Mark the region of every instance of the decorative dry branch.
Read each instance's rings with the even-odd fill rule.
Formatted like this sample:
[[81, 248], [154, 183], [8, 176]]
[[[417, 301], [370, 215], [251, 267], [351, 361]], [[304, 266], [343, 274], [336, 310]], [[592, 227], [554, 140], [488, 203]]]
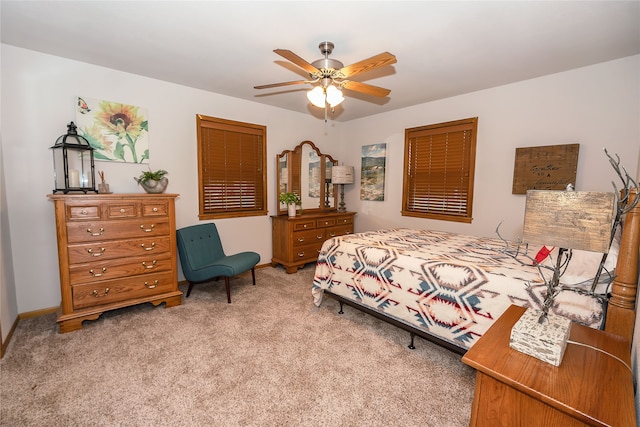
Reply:
[[[500, 252], [511, 257], [521, 265], [533, 265], [538, 269], [539, 275], [547, 289], [547, 293], [541, 307], [541, 314], [539, 322], [542, 322], [546, 317], [552, 305], [555, 298], [563, 289], [559, 284], [559, 278], [563, 275], [567, 268], [572, 255], [572, 250], [559, 250], [558, 257], [554, 264], [554, 258], [552, 254], [548, 255], [550, 263], [539, 263], [528, 254], [528, 245], [523, 243], [519, 238], [516, 243], [515, 247], [500, 234], [499, 228], [502, 223], [502, 221], [496, 228], [496, 233], [500, 239], [504, 243], [504, 247]], [[547, 270], [551, 272], [551, 280], [549, 280], [542, 270]], [[531, 287], [530, 283], [525, 282], [526, 287]], [[530, 262], [524, 262], [521, 258], [523, 257]], [[521, 249], [524, 244], [524, 250]]]
[[[620, 157], [616, 154], [614, 159], [604, 147], [603, 149], [611, 165], [622, 184], [622, 189], [619, 191], [614, 181], [612, 181], [617, 209], [612, 228], [610, 239], [610, 247], [616, 236], [617, 230], [621, 223], [623, 215], [633, 209], [640, 200], [640, 197], [631, 197], [632, 193], [638, 195], [639, 188], [637, 183], [628, 173], [624, 167], [620, 165]], [[604, 267], [609, 253], [604, 253], [590, 289], [593, 294], [601, 276], [603, 270], [606, 271], [610, 279], [609, 284], [613, 281], [614, 276]]]

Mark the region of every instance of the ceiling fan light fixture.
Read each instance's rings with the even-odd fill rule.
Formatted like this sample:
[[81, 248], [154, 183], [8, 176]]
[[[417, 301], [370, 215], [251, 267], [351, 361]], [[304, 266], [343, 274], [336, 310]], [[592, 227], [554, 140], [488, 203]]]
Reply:
[[307, 97], [310, 102], [314, 105], [320, 108], [325, 108], [325, 94], [323, 88], [319, 86], [317, 86], [311, 90], [307, 92]]
[[343, 102], [345, 98], [342, 93], [337, 87], [331, 85], [326, 88], [326, 99], [330, 106], [333, 108]]
[[309, 79], [255, 86], [254, 89], [265, 89], [293, 85], [309, 83], [316, 86], [307, 93], [307, 98], [315, 106], [325, 110], [325, 123], [327, 119], [327, 104], [332, 109], [342, 103], [345, 99], [340, 89], [344, 88], [372, 96], [385, 97], [390, 94], [391, 90], [356, 81], [346, 80], [354, 75], [396, 63], [396, 57], [388, 52], [384, 52], [361, 61], [352, 64], [345, 67], [342, 62], [329, 57], [335, 45], [331, 42], [325, 41], [319, 44], [319, 48], [324, 58], [310, 63], [288, 49], [275, 49], [274, 52], [286, 59], [309, 74]]

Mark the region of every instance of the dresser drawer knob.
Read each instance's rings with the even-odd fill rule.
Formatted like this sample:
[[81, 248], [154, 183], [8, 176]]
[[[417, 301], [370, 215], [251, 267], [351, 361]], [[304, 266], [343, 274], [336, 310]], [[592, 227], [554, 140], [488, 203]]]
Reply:
[[87, 215], [88, 213], [88, 211], [84, 209], [83, 209], [79, 212], [83, 215]]
[[307, 224], [305, 224], [304, 223], [303, 228], [307, 228]]
[[87, 251], [90, 255], [94, 257], [98, 257], [103, 255], [105, 251], [105, 248], [103, 247], [102, 246], [99, 250], [99, 252], [94, 252], [93, 249], [87, 249]]
[[100, 273], [96, 273], [93, 268], [88, 272], [94, 277], [101, 277], [105, 272], [106, 274], [107, 268], [102, 268]]
[[316, 236], [317, 240], [319, 240], [323, 239], [324, 236], [322, 235], [318, 235]]
[[302, 257], [300, 258], [304, 257], [305, 253], [303, 252], [298, 252], [298, 257]]
[[120, 211], [120, 213], [124, 214], [126, 211], [124, 208], [121, 208]]
[[105, 288], [105, 289], [102, 295], [101, 296], [98, 290], [93, 290], [92, 294], [97, 298], [107, 296], [110, 290], [110, 288]]
[[304, 240], [304, 237], [299, 237], [298, 236], [297, 241], [301, 243], [304, 242], [305, 238]]
[[141, 244], [141, 247], [146, 251], [150, 251], [154, 249], [156, 244], [157, 243], [153, 242], [150, 247], [145, 247], [145, 243]]
[[147, 288], [150, 289], [156, 288], [158, 286], [159, 282], [160, 281], [156, 280], [152, 283], [154, 284], [150, 284], [147, 282], [144, 283]]
[[155, 207], [151, 210], [155, 213], [158, 212], [158, 208], [156, 207]]
[[147, 263], [143, 261], [142, 264], [146, 269], [151, 269], [155, 267], [157, 263], [157, 261], [155, 260], [153, 260], [151, 265], [147, 265]]
[[146, 233], [151, 232], [154, 230], [155, 226], [153, 223], [150, 227], [145, 229], [145, 226], [143, 225], [140, 226], [141, 230]]
[[335, 232], [331, 232], [329, 233], [331, 237], [335, 237], [336, 235], [336, 233]]
[[90, 228], [88, 228], [87, 231], [91, 236], [101, 236], [104, 232], [104, 228], [100, 228], [98, 232], [96, 233]]

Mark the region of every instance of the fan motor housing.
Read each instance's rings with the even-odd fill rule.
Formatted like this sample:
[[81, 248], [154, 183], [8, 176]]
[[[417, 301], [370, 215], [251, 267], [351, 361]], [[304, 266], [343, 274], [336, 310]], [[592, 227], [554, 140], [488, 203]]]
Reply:
[[343, 63], [337, 60], [332, 59], [328, 58], [322, 58], [324, 59], [317, 60], [311, 63], [312, 65], [318, 69], [322, 70], [323, 69], [332, 69], [336, 70], [340, 69], [344, 67]]

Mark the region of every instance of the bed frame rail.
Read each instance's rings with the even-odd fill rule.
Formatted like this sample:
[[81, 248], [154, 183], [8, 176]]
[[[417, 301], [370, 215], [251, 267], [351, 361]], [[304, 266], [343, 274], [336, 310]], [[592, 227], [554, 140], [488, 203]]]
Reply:
[[414, 338], [416, 335], [461, 355], [464, 355], [467, 351], [467, 349], [455, 345], [425, 331], [411, 325], [400, 321], [388, 316], [357, 302], [345, 298], [339, 295], [332, 293], [328, 290], [324, 289], [323, 294], [337, 300], [340, 304], [340, 309], [339, 314], [343, 314], [343, 304], [346, 304], [383, 321], [410, 333], [410, 337], [411, 341], [408, 347], [411, 349], [415, 349], [414, 342]]

